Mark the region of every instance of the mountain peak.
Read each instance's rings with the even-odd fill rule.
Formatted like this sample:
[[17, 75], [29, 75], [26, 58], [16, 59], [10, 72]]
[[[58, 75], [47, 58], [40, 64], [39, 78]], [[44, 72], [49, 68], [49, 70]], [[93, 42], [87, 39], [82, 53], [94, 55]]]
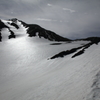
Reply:
[[45, 29], [36, 24], [28, 24], [28, 26], [27, 33], [28, 33], [30, 37], [35, 36], [39, 36], [39, 38], [44, 37], [44, 38], [49, 40], [52, 41], [70, 41], [72, 40], [68, 39], [56, 34], [55, 32]]
[[11, 21], [15, 23], [15, 21], [16, 23], [18, 19], [17, 18], [13, 18], [8, 20]]
[[[17, 29], [19, 29], [20, 25], [19, 27], [18, 22], [22, 23], [20, 24], [23, 25], [24, 28], [27, 28], [27, 32], [29, 35], [29, 37], [32, 37], [39, 36], [40, 39], [42, 37], [51, 41], [72, 41], [70, 39], [63, 37], [59, 35], [52, 31], [45, 29], [40, 26], [36, 24], [28, 24], [22, 21], [17, 19], [18, 18], [11, 18], [13, 19], [9, 19], [8, 22], [6, 20], [7, 24], [6, 23], [2, 21], [0, 23], [0, 27], [1, 25], [0, 30], [4, 29], [2, 28], [7, 28], [9, 31], [10, 32], [11, 36], [10, 35], [11, 38], [15, 38], [16, 34], [12, 31], [10, 26], [9, 25], [13, 26]], [[12, 37], [11, 37], [12, 35], [12, 32], [14, 36]], [[1, 37], [2, 39], [2, 34]]]

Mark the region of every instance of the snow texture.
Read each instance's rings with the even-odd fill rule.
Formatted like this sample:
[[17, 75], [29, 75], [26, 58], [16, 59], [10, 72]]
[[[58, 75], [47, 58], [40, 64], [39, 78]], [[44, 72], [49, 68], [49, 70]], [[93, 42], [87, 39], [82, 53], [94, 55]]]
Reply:
[[[70, 50], [74, 48], [77, 48], [89, 43], [91, 41], [77, 40], [79, 41], [65, 42], [60, 42], [48, 41], [47, 39], [35, 37], [27, 37], [27, 34], [23, 34], [26, 32], [26, 28], [22, 27], [24, 26], [19, 23], [20, 28], [16, 30], [15, 26], [10, 26], [12, 29], [16, 34], [16, 39], [4, 39], [5, 37], [4, 35], [3, 40], [4, 41], [0, 42], [0, 100], [100, 100], [100, 47], [100, 43], [96, 44], [92, 44], [89, 48], [85, 49], [85, 53], [74, 58], [72, 58], [73, 54], [75, 54], [76, 53], [70, 54], [68, 55], [63, 58], [51, 59], [48, 60], [49, 57], [56, 54], [61, 51]], [[5, 30], [1, 32], [5, 34], [5, 35], [8, 34], [8, 30], [3, 29]]]

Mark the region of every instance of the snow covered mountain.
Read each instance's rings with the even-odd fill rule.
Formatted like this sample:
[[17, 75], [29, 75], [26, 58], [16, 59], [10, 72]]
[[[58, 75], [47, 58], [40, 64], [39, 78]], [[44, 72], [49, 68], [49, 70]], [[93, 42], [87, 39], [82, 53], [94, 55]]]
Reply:
[[[24, 22], [17, 19], [13, 19], [9, 20], [1, 20], [0, 23], [1, 34], [0, 32], [1, 39], [0, 46], [0, 100], [99, 100], [100, 98], [100, 44], [100, 38], [98, 37], [92, 37], [84, 39], [71, 40], [66, 38], [64, 38], [51, 31], [47, 30], [43, 28], [38, 25], [33, 24], [31, 25], [27, 24]], [[27, 35], [31, 36], [33, 37], [27, 37], [29, 36]], [[39, 37], [43, 37], [44, 38], [39, 38]], [[13, 39], [8, 39], [8, 38], [12, 38]]]
[[[58, 35], [55, 33], [49, 30], [47, 30], [43, 28], [38, 25], [34, 24], [27, 24], [24, 22], [15, 18], [13, 19], [9, 19], [9, 21], [4, 21], [0, 20], [0, 30], [2, 30], [2, 28], [8, 28], [10, 32], [11, 35], [9, 35], [9, 38], [15, 38], [16, 36], [16, 32], [15, 34], [12, 30], [11, 32], [11, 26], [16, 27], [14, 28], [19, 29], [19, 27], [20, 27], [18, 23], [20, 23], [20, 25], [24, 25], [22, 26], [28, 29], [26, 30], [30, 37], [38, 35], [36, 36], [39, 36], [39, 38], [44, 37], [46, 39], [53, 41], [69, 41], [71, 40]], [[1, 37], [2, 39], [2, 34]]]

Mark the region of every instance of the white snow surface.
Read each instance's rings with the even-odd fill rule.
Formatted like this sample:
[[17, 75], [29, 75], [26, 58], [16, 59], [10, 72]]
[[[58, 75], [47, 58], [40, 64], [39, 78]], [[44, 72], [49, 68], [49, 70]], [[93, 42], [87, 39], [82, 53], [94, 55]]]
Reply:
[[[100, 42], [97, 46], [96, 43], [87, 49], [86, 49], [85, 53], [81, 55], [74, 58], [71, 58], [72, 54], [65, 56], [64, 58], [48, 59], [49, 58], [62, 51], [69, 50], [73, 48], [75, 48], [87, 43], [89, 42], [84, 41], [78, 41], [70, 43], [63, 42], [59, 42], [63, 44], [59, 45], [50, 45], [57, 42], [52, 41], [52, 42], [47, 40], [43, 38], [39, 39], [38, 37], [31, 37], [33, 38], [28, 37], [25, 33], [25, 28], [24, 30], [22, 26], [18, 31], [12, 30], [14, 31], [18, 34], [16, 38], [8, 40], [9, 39], [3, 40], [4, 41], [0, 43], [0, 100], [100, 100], [100, 88], [99, 90], [100, 82], [100, 78], [99, 80], [100, 74]], [[5, 30], [6, 34], [7, 30]]]

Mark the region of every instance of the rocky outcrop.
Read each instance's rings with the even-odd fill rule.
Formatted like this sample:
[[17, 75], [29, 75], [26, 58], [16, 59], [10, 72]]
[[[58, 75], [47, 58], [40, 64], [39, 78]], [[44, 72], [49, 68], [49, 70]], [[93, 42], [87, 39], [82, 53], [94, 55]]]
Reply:
[[9, 23], [7, 24], [11, 24], [9, 25], [16, 27], [14, 28], [19, 29], [19, 26], [16, 24], [12, 22], [12, 23], [7, 22]]
[[[88, 41], [91, 41], [88, 43], [82, 46], [76, 48], [73, 48], [70, 50], [63, 51], [53, 56], [50, 59], [55, 59], [55, 58], [63, 57], [69, 55], [69, 54], [73, 54], [71, 58], [74, 58], [78, 56], [84, 54], [85, 50], [90, 47], [91, 45], [93, 45], [93, 44], [98, 44], [100, 42], [100, 37], [91, 37], [91, 38], [87, 38], [83, 40], [87, 40], [88, 39]], [[74, 53], [74, 54], [73, 53]]]
[[3, 28], [7, 28], [9, 30], [10, 34], [8, 37], [10, 39], [11, 38], [15, 38], [15, 35], [13, 31], [11, 30], [10, 29], [7, 25], [5, 25], [0, 19], [0, 43], [2, 40], [2, 36], [1, 31]]
[[59, 35], [58, 35], [55, 33], [49, 30], [47, 30], [43, 28], [38, 25], [34, 24], [28, 24], [27, 27], [28, 25], [27, 33], [28, 33], [30, 37], [37, 36], [39, 36], [39, 38], [44, 37], [44, 38], [49, 40], [52, 41], [71, 41], [71, 40], [63, 37]]
[[8, 28], [8, 29], [10, 28], [6, 25], [0, 20], [0, 30], [2, 30], [2, 28]]
[[100, 41], [100, 37], [90, 37], [82, 39], [77, 39], [73, 41], [82, 41], [80, 40], [85, 41], [91, 41], [93, 43], [98, 44]]

